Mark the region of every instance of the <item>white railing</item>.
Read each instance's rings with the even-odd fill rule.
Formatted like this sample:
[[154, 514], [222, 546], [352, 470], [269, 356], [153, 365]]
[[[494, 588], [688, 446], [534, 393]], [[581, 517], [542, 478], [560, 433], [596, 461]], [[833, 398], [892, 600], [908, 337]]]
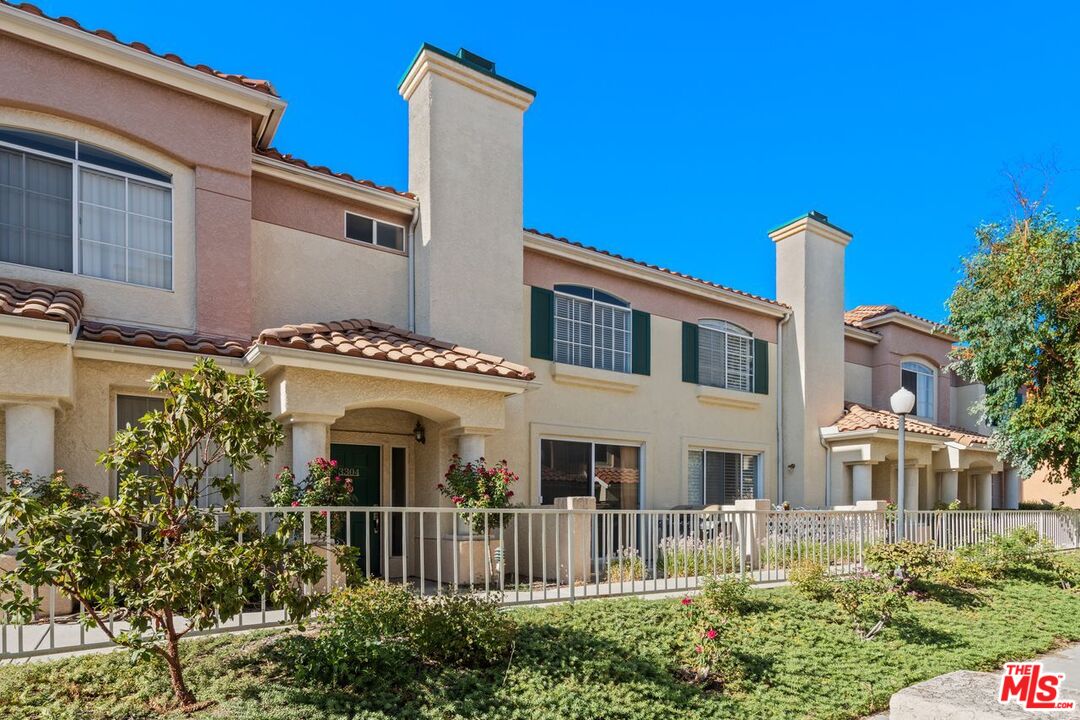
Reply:
[[[307, 591], [321, 594], [365, 576], [407, 585], [421, 596], [475, 592], [511, 605], [627, 595], [688, 592], [699, 588], [709, 576], [734, 575], [754, 583], [783, 582], [789, 568], [808, 558], [823, 563], [832, 574], [847, 574], [861, 567], [865, 547], [897, 538], [894, 514], [882, 511], [618, 510], [569, 508], [472, 509], [363, 507], [245, 507], [262, 533], [276, 528], [287, 517], [294, 517], [295, 541], [310, 546], [327, 561], [326, 573]], [[932, 542], [948, 549], [982, 541], [1021, 526], [1031, 527], [1060, 549], [1080, 547], [1080, 512], [1031, 511], [940, 511], [905, 513], [906, 537], [921, 542]], [[52, 587], [40, 590], [39, 617], [31, 624], [0, 624], [0, 659], [110, 646], [104, 633], [78, 624], [78, 609]], [[282, 609], [269, 603], [266, 596], [253, 596], [241, 614], [221, 621], [210, 633], [278, 625], [289, 621]], [[122, 616], [110, 618], [113, 632], [127, 629]]]

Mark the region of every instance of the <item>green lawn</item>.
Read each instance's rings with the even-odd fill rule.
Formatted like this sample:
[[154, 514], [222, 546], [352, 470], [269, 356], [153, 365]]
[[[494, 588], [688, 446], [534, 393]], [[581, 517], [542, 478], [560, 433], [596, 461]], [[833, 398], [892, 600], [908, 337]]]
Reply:
[[[301, 684], [293, 680], [280, 643], [281, 631], [217, 637], [187, 643], [188, 679], [201, 700], [213, 701], [197, 718], [305, 719], [318, 718], [842, 718], [859, 717], [886, 706], [891, 693], [904, 686], [955, 669], [992, 669], [1006, 659], [1026, 657], [1080, 637], [1080, 594], [1033, 582], [1009, 581], [971, 596], [960, 595], [917, 603], [911, 613], [871, 642], [863, 642], [837, 620], [834, 606], [805, 601], [789, 588], [753, 592], [754, 608], [742, 618], [744, 687], [721, 695], [678, 680], [673, 657], [685, 641], [678, 600], [599, 600], [512, 611], [522, 627], [511, 662], [490, 669], [468, 671], [411, 667], [381, 685], [348, 692]], [[182, 717], [168, 713], [169, 689], [163, 669], [130, 666], [123, 652], [59, 661], [0, 668], [0, 718], [76, 719]]]

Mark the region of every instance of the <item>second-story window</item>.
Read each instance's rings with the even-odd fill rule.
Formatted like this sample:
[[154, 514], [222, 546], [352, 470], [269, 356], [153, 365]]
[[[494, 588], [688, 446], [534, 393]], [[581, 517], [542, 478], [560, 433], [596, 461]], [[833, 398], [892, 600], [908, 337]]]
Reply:
[[554, 300], [554, 358], [557, 362], [629, 373], [631, 369], [632, 316], [629, 303], [605, 292], [592, 288], [574, 285], [556, 285]]
[[754, 389], [754, 355], [753, 338], [750, 332], [734, 324], [720, 320], [701, 320], [698, 327], [698, 383], [705, 385], [749, 392]]
[[345, 212], [345, 234], [347, 239], [370, 244], [382, 248], [405, 252], [404, 227], [395, 225], [350, 212]]
[[164, 289], [172, 289], [172, 207], [171, 178], [166, 174], [109, 151], [78, 141], [34, 132], [0, 127], [0, 261], [96, 277]]
[[932, 421], [935, 420], [935, 374], [932, 368], [919, 362], [905, 361], [902, 365], [902, 386], [916, 395], [915, 415]]

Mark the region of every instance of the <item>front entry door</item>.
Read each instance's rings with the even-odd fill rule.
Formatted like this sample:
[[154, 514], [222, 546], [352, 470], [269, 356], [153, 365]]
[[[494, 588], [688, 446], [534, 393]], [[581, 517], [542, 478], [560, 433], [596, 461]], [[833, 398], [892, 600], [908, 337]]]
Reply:
[[[351, 505], [367, 507], [381, 505], [381, 447], [376, 445], [331, 444], [331, 459], [336, 460], [338, 475], [352, 479], [353, 489]], [[380, 517], [375, 513], [352, 512], [347, 526], [348, 543], [359, 550], [358, 568], [362, 571], [369, 568], [372, 575], [381, 575]]]

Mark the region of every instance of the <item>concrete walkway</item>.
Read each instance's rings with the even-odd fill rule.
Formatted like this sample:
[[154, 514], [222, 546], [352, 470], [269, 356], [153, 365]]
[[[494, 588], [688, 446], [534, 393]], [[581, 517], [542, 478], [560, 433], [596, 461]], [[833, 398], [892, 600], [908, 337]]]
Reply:
[[1044, 673], [1065, 673], [1065, 678], [1058, 699], [1075, 700], [1077, 710], [1027, 711], [1015, 703], [1004, 705], [997, 701], [1001, 672], [985, 673], [962, 671], [947, 674], [903, 689], [892, 696], [889, 711], [872, 716], [873, 720], [986, 720], [1039, 717], [1067, 720], [1080, 719], [1080, 643], [1032, 659], [1042, 661]]

